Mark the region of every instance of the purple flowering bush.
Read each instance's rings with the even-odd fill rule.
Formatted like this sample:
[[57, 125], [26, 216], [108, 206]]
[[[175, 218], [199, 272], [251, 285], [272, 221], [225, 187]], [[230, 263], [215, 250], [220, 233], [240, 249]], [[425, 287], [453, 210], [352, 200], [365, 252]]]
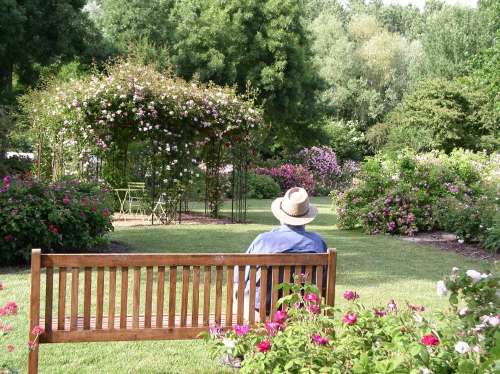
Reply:
[[303, 187], [310, 195], [314, 195], [316, 188], [316, 184], [313, 175], [303, 165], [295, 165], [287, 163], [276, 167], [268, 168], [256, 168], [255, 173], [262, 175], [269, 175], [279, 184], [282, 193], [293, 187]]
[[28, 263], [32, 248], [40, 248], [45, 251], [51, 251], [60, 252], [74, 250], [80, 251], [93, 248], [104, 240], [104, 235], [112, 230], [111, 217], [112, 213], [111, 208], [113, 203], [108, 190], [92, 184], [71, 180], [50, 184], [39, 181], [27, 176], [5, 176], [0, 189], [0, 263], [5, 264]]
[[341, 168], [337, 162], [336, 153], [329, 147], [324, 146], [322, 147], [317, 147], [305, 148], [299, 153], [299, 157], [302, 161], [304, 166], [312, 173], [319, 189], [326, 191], [328, 194], [337, 185], [341, 175]]
[[368, 158], [362, 165], [360, 171], [351, 187], [334, 195], [340, 226], [347, 228], [362, 227], [371, 234], [384, 233], [406, 235], [412, 235], [417, 232], [438, 229], [448, 230], [456, 234], [465, 241], [485, 241], [487, 234], [499, 222], [494, 220], [499, 208], [498, 193], [495, 186], [498, 185], [499, 168], [498, 155], [475, 154], [467, 151], [457, 150], [448, 155], [435, 152], [423, 154], [408, 152], [397, 154], [383, 154]]
[[279, 300], [284, 309], [275, 313], [274, 318], [256, 326], [238, 325], [232, 330], [225, 332], [222, 328], [215, 326], [204, 336], [214, 357], [224, 356], [226, 362], [241, 368], [241, 373], [297, 373], [301, 372], [314, 373], [461, 373], [465, 374], [494, 373], [498, 366], [498, 343], [500, 339], [498, 309], [500, 305], [500, 299], [497, 293], [500, 278], [493, 274], [482, 274], [474, 270], [465, 271], [454, 268], [451, 275], [437, 285], [438, 295], [444, 296], [450, 291], [450, 307], [444, 311], [429, 313], [424, 306], [411, 304], [399, 305], [392, 299], [384, 306], [371, 308], [361, 303], [362, 298], [356, 291], [348, 290], [343, 293], [348, 305], [342, 309], [332, 308], [322, 304], [318, 289], [314, 285], [302, 283], [297, 276], [294, 284], [281, 284], [281, 288], [292, 293]]

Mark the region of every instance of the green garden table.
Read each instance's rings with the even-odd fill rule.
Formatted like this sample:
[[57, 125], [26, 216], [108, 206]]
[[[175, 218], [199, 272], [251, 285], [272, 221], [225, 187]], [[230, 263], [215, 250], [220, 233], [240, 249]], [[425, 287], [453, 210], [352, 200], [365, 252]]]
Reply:
[[114, 189], [114, 191], [119, 201], [120, 206], [119, 211], [119, 216], [120, 216], [126, 220], [125, 212], [125, 203], [127, 202], [127, 198], [129, 193], [129, 189], [127, 188], [117, 188], [119, 189]]

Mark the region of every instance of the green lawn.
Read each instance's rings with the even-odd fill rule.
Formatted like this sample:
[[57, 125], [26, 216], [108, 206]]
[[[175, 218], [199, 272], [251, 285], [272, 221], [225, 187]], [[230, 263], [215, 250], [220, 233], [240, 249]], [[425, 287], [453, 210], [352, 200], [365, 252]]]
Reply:
[[[446, 301], [435, 296], [435, 282], [454, 266], [487, 269], [489, 264], [432, 248], [414, 245], [386, 236], [368, 236], [358, 232], [337, 230], [336, 217], [327, 198], [317, 198], [313, 202], [319, 206], [320, 216], [309, 229], [319, 232], [325, 239], [328, 245], [338, 249], [338, 270], [337, 299], [341, 303], [341, 293], [347, 289], [353, 289], [361, 294], [362, 301], [371, 304], [385, 303], [392, 297], [401, 303], [407, 300], [433, 309], [446, 305]], [[166, 342], [116, 343], [94, 343], [55, 345], [42, 345], [40, 357], [40, 372], [45, 373], [209, 373], [223, 372], [216, 362], [210, 359], [202, 341], [170, 341]], [[243, 252], [257, 234], [270, 229], [276, 222], [270, 212], [270, 201], [249, 201], [249, 219], [252, 223], [244, 225], [192, 225], [118, 229], [110, 237], [128, 244], [134, 251], [151, 252]], [[6, 290], [0, 292], [0, 304], [13, 299], [19, 304], [19, 315], [14, 319], [15, 329], [9, 339], [16, 347], [14, 352], [8, 353], [3, 342], [0, 346], [0, 364], [18, 368], [22, 372], [26, 372], [26, 350], [29, 271], [0, 268], [0, 279], [6, 286]]]

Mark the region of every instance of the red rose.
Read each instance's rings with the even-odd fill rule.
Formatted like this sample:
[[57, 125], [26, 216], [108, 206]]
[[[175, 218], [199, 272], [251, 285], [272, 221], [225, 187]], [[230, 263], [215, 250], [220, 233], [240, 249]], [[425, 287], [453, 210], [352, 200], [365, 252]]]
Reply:
[[435, 346], [439, 345], [439, 339], [433, 334], [426, 334], [428, 335], [424, 335], [421, 339], [421, 343], [426, 346]]
[[269, 351], [271, 347], [271, 343], [270, 343], [269, 339], [266, 338], [265, 340], [257, 344], [257, 349], [261, 352], [263, 353]]

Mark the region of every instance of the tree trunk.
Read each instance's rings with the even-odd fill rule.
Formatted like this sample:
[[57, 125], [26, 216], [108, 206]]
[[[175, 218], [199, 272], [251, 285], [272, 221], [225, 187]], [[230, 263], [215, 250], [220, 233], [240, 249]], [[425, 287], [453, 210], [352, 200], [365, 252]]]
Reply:
[[9, 97], [12, 93], [13, 89], [12, 84], [13, 69], [13, 65], [10, 61], [5, 63], [0, 63], [0, 93], [5, 92]]

